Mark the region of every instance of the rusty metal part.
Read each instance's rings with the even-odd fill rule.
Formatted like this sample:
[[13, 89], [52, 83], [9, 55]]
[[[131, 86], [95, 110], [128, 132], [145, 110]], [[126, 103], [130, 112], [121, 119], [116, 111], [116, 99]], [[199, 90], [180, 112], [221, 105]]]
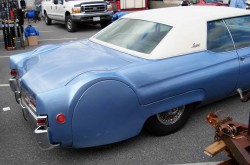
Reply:
[[241, 165], [250, 165], [250, 143], [246, 136], [240, 137], [242, 138], [234, 139], [233, 139], [227, 136], [223, 136], [222, 139], [225, 142], [226, 146], [231, 153], [233, 158]]
[[247, 137], [248, 135], [248, 139], [250, 142], [250, 113], [249, 115], [249, 119], [248, 128], [248, 132]]
[[219, 163], [218, 165], [240, 165], [233, 159], [229, 159], [229, 160]]
[[[243, 165], [250, 165], [250, 115], [249, 118], [249, 125], [247, 126], [243, 124], [233, 121], [232, 118], [228, 117], [224, 118], [219, 118], [219, 116], [215, 113], [209, 113], [207, 117], [206, 118], [206, 122], [210, 124], [211, 126], [215, 128], [215, 142], [211, 145], [206, 148], [204, 152], [210, 156], [215, 156], [215, 155], [223, 150], [228, 152], [228, 157], [229, 157], [238, 162], [238, 164]], [[224, 146], [223, 144], [225, 144], [225, 148]]]

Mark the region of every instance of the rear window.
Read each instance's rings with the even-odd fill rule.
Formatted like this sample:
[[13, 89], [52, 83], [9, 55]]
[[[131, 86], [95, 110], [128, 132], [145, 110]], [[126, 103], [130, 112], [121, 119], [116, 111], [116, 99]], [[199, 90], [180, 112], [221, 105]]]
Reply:
[[132, 19], [121, 19], [116, 22], [112, 24], [106, 29], [96, 36], [95, 37], [96, 39], [124, 48], [142, 53], [150, 54], [153, 50], [160, 42], [166, 35], [171, 29], [172, 27], [170, 26], [158, 23], [140, 20]]

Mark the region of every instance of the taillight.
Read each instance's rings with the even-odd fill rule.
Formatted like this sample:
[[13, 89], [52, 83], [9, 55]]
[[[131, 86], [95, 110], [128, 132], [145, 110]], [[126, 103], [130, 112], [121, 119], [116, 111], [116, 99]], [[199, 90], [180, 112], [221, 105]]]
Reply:
[[36, 122], [37, 120], [37, 125], [40, 126], [48, 126], [48, 123], [47, 116], [38, 116]]
[[120, 1], [117, 1], [117, 10], [120, 11]]
[[56, 118], [57, 123], [62, 124], [66, 122], [66, 116], [63, 114], [61, 113], [57, 115]]
[[17, 76], [18, 75], [18, 71], [14, 69], [13, 68], [10, 72], [10, 75], [13, 76]]

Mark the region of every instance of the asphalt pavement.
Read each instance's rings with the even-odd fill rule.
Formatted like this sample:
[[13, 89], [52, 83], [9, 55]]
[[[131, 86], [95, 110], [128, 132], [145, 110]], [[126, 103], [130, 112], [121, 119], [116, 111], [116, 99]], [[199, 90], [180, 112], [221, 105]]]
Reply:
[[212, 159], [203, 153], [204, 148], [213, 142], [214, 131], [205, 121], [206, 116], [209, 112], [220, 111], [221, 116], [231, 116], [235, 120], [247, 124], [250, 110], [250, 103], [241, 103], [237, 95], [217, 102], [198, 109], [194, 110], [190, 119], [184, 127], [179, 131], [168, 136], [158, 137], [152, 136], [143, 130], [138, 136], [125, 141], [105, 146], [81, 149], [56, 148], [52, 150], [46, 151], [40, 149], [37, 144], [33, 132], [35, 127], [31, 121], [26, 121], [23, 117], [22, 112], [15, 100], [12, 92], [8, 84], [9, 75], [8, 62], [8, 57], [15, 54], [32, 50], [42, 45], [49, 44], [56, 44], [90, 37], [102, 28], [99, 26], [83, 26], [75, 33], [68, 33], [63, 24], [58, 23], [54, 23], [50, 26], [46, 26], [43, 21], [35, 23], [33, 22], [29, 23], [40, 31], [39, 42], [38, 46], [27, 47], [23, 49], [8, 51], [4, 49], [1, 31], [0, 32], [0, 165], [19, 164], [50, 164], [54, 165], [81, 164], [100, 164], [109, 165], [116, 164], [130, 165], [167, 164], [196, 164], [211, 165], [228, 159], [222, 152]]

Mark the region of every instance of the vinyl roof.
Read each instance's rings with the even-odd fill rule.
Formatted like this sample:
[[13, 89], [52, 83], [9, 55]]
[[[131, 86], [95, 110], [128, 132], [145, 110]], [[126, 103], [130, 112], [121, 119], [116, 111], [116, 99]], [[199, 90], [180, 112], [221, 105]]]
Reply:
[[[136, 19], [155, 22], [165, 24], [172, 26], [172, 28], [170, 31], [162, 40], [150, 54], [146, 54], [134, 51], [110, 44], [102, 42], [98, 40], [93, 37], [90, 39], [93, 41], [120, 51], [136, 56], [148, 59], [162, 59], [182, 55], [184, 54], [197, 52], [207, 50], [207, 22], [210, 21], [222, 19], [239, 16], [250, 15], [250, 11], [248, 10], [229, 7], [213, 6], [186, 6], [184, 7], [172, 7], [156, 9], [137, 12], [125, 15], [121, 19], [125, 18], [132, 19]], [[102, 31], [98, 32], [102, 34]]]

